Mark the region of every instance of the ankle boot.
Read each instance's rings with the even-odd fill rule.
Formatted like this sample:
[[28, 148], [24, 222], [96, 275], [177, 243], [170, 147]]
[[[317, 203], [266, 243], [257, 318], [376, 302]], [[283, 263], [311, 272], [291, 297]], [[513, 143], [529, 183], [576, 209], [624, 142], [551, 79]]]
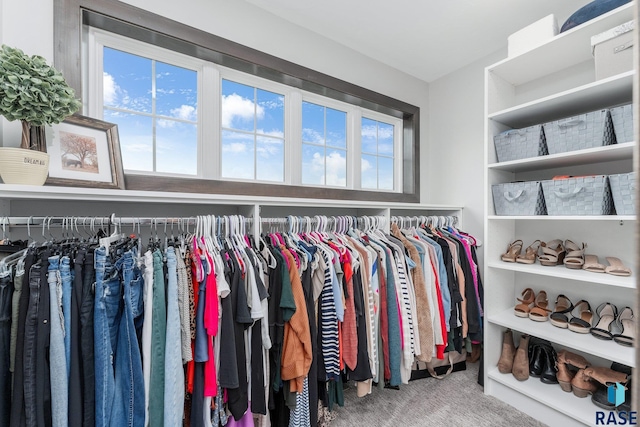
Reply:
[[482, 349], [481, 344], [477, 343], [479, 344], [472, 343], [472, 352], [469, 354], [467, 354], [467, 362], [470, 363], [475, 363], [479, 360], [482, 353]]
[[530, 337], [529, 335], [523, 335], [520, 340], [519, 346], [516, 352], [513, 363], [512, 373], [515, 378], [520, 381], [526, 381], [529, 377], [529, 370], [528, 349], [528, 345]]
[[533, 340], [530, 340], [529, 345], [528, 357], [529, 361], [529, 375], [532, 377], [539, 378], [543, 372], [545, 359], [544, 359], [542, 346], [533, 344]]
[[605, 386], [615, 383], [627, 384], [628, 379], [628, 375], [624, 373], [612, 370], [612, 369], [604, 367], [589, 367], [584, 370], [585, 375], [591, 379]]
[[580, 369], [573, 378], [571, 382], [572, 388], [574, 395], [578, 397], [583, 398], [587, 397], [589, 394], [593, 394], [597, 389], [597, 383], [591, 381], [589, 377], [585, 375], [585, 369]]
[[591, 365], [589, 361], [583, 357], [577, 354], [565, 351], [564, 359], [566, 364], [574, 367], [578, 369], [585, 369]]
[[565, 358], [566, 350], [563, 350], [557, 353], [557, 361], [556, 366], [557, 370], [557, 374], [556, 376], [562, 390], [566, 392], [571, 392], [572, 390], [571, 381], [575, 374], [567, 366]]
[[544, 360], [543, 367], [540, 377], [540, 381], [546, 384], [558, 384], [557, 373], [557, 355], [554, 348], [550, 346], [541, 346], [541, 356]]
[[516, 353], [516, 349], [514, 345], [512, 330], [507, 328], [503, 336], [502, 352], [499, 359], [498, 364], [498, 368], [499, 372], [504, 374], [512, 372], [514, 357]]

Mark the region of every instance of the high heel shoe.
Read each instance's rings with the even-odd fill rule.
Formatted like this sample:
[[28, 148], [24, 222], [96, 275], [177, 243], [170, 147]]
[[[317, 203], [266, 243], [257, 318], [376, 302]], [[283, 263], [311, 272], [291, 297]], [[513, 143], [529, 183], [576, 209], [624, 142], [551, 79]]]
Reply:
[[505, 262], [516, 262], [517, 257], [520, 255], [523, 245], [522, 240], [516, 240], [508, 245], [507, 251], [501, 255], [501, 260]]
[[609, 303], [603, 303], [595, 310], [599, 318], [598, 323], [590, 329], [591, 334], [598, 339], [609, 340], [614, 339], [611, 330], [612, 326], [617, 316], [617, 310], [616, 306]]
[[525, 249], [525, 255], [519, 255], [515, 258], [517, 263], [530, 264], [534, 264], [536, 260], [538, 251], [539, 251], [539, 247], [541, 242], [540, 240], [536, 240], [530, 245]]
[[624, 346], [631, 347], [634, 345], [634, 341], [636, 333], [636, 326], [634, 320], [634, 315], [632, 309], [626, 306], [620, 313], [617, 318], [616, 321], [621, 330], [621, 333], [613, 335], [614, 341], [619, 344]]
[[531, 288], [527, 288], [522, 291], [522, 298], [517, 298], [518, 302], [519, 300], [521, 304], [517, 304], [514, 308], [514, 314], [519, 317], [528, 317], [533, 303], [535, 298], [534, 292]]
[[589, 333], [589, 332], [593, 325], [593, 314], [589, 303], [584, 300], [580, 300], [575, 306], [571, 313], [573, 317], [569, 320], [568, 329], [574, 332], [581, 333]]
[[587, 246], [585, 243], [582, 243], [582, 248], [570, 240], [566, 240], [564, 245], [566, 252], [564, 262], [565, 267], [572, 269], [582, 269], [585, 262], [584, 252]]
[[548, 300], [547, 295], [545, 291], [540, 291], [536, 297], [534, 303], [534, 307], [530, 309], [529, 314], [529, 318], [534, 321], [543, 322], [548, 320], [548, 314], [552, 311], [547, 309], [548, 304]]
[[555, 308], [553, 312], [549, 315], [550, 323], [553, 325], [560, 328], [568, 328], [569, 319], [567, 315], [569, 313], [574, 309], [574, 305], [565, 295], [561, 294], [557, 298], [555, 304]]
[[558, 239], [556, 239], [549, 242], [541, 242], [539, 250], [542, 253], [538, 255], [538, 259], [541, 265], [546, 266], [555, 266], [563, 263], [564, 258], [565, 254], [565, 250], [562, 241]]

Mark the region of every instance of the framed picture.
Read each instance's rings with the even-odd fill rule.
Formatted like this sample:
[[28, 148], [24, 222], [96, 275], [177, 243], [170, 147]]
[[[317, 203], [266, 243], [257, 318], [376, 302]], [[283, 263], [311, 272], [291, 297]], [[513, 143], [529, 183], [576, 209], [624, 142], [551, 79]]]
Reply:
[[47, 128], [47, 151], [50, 156], [49, 175], [45, 184], [51, 185], [124, 189], [124, 177], [117, 125], [100, 120], [79, 115], [73, 115], [62, 122]]

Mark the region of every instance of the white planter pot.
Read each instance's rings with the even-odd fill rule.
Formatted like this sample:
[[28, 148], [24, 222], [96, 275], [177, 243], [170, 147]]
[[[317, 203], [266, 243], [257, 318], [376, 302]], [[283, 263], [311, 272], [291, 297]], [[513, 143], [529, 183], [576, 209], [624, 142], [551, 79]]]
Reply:
[[38, 151], [9, 147], [0, 147], [0, 176], [5, 184], [43, 185], [47, 179], [49, 167], [49, 154]]

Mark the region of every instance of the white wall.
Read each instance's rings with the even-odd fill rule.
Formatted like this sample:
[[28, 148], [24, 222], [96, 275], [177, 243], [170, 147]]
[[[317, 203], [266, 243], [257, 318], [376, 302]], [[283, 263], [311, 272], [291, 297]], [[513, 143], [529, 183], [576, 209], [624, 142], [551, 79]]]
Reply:
[[[260, 8], [251, 5], [243, 1], [229, 0], [184, 0], [178, 3], [173, 0], [125, 0], [130, 4], [150, 11], [270, 54], [417, 106], [421, 108], [421, 128], [426, 130], [428, 117], [428, 84], [418, 79], [372, 59], [344, 46], [273, 15]], [[53, 0], [0, 0], [1, 10], [0, 24], [2, 41], [11, 46], [19, 47], [29, 54], [39, 54], [53, 61]], [[9, 147], [19, 145], [20, 125], [13, 123], [3, 129], [1, 142]], [[420, 158], [423, 166], [428, 160], [424, 149]], [[29, 28], [38, 30], [25, 31], [24, 22], [29, 22]], [[424, 202], [427, 189], [423, 184], [422, 193]], [[423, 130], [423, 146], [427, 136]]]
[[430, 83], [429, 88], [428, 157], [426, 178], [430, 183], [431, 203], [448, 203], [464, 206], [464, 230], [484, 241], [483, 219], [484, 213], [484, 73], [485, 67], [506, 58], [506, 48], [497, 52]]

